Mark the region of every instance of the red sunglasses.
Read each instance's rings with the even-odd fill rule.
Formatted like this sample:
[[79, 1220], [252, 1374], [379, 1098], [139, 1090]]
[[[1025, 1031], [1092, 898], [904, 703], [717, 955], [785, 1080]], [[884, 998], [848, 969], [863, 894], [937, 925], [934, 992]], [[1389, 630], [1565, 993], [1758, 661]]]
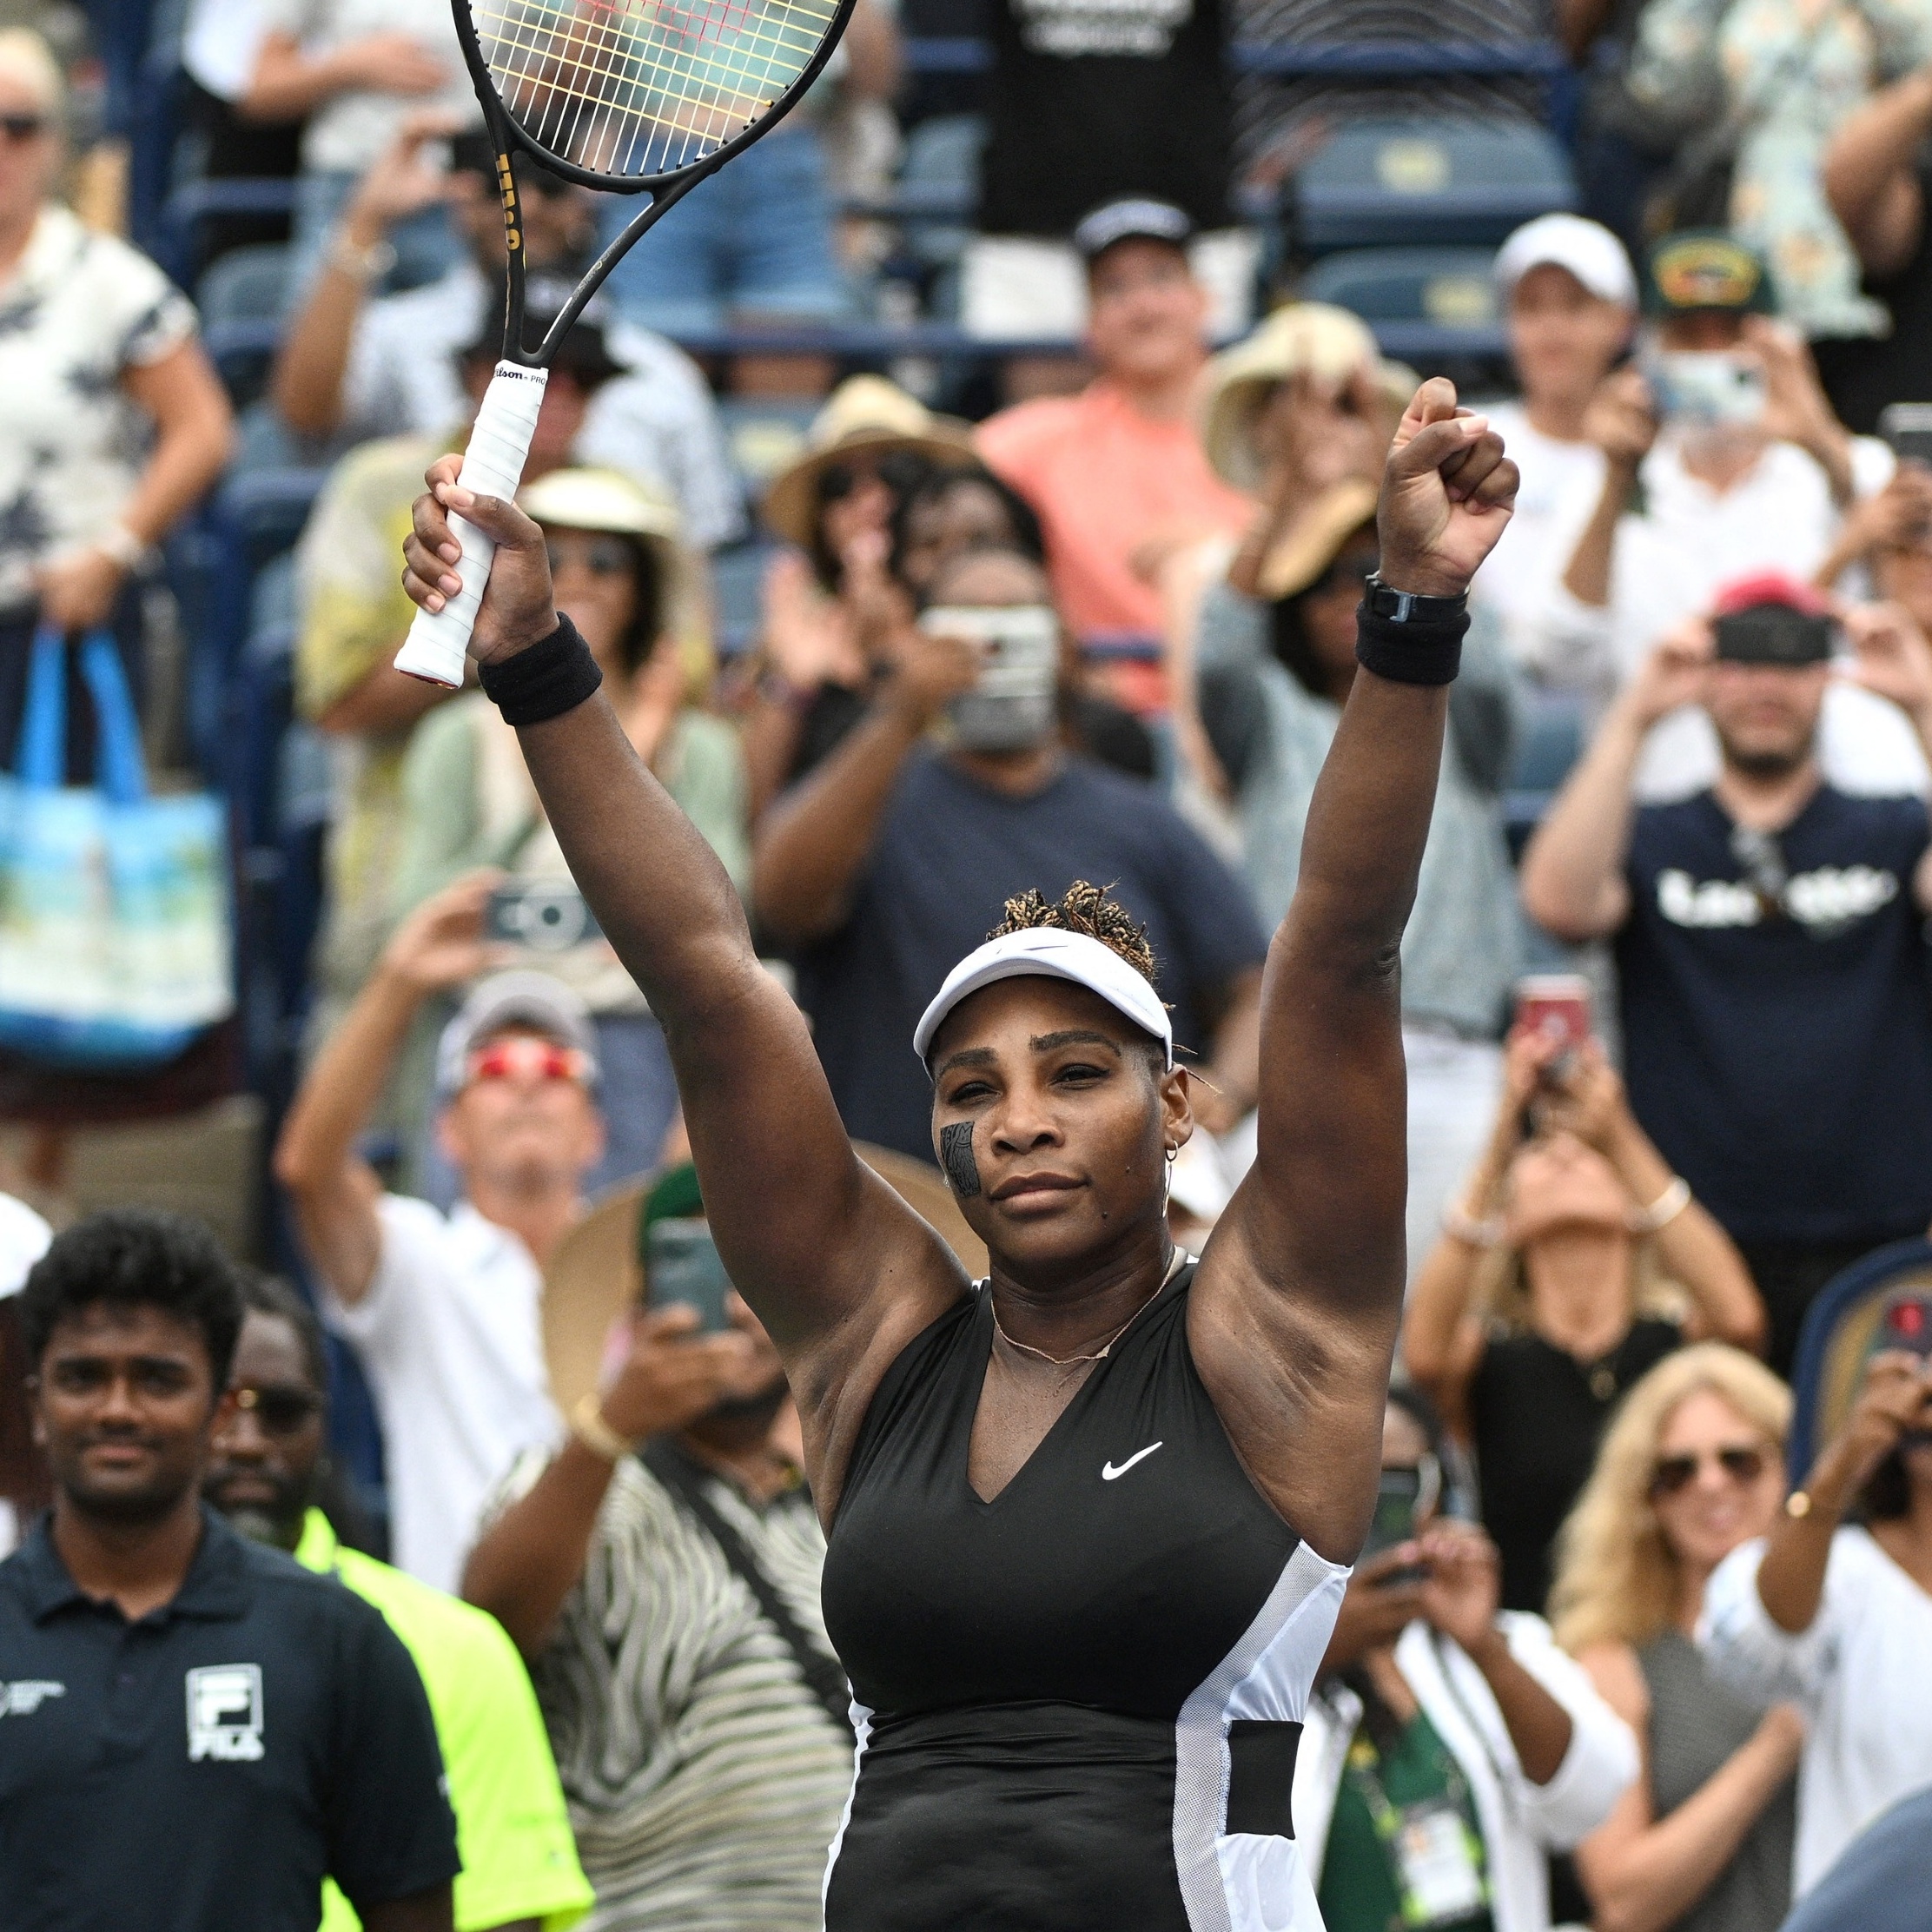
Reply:
[[470, 1082], [521, 1077], [584, 1082], [587, 1073], [588, 1060], [583, 1050], [537, 1038], [516, 1037], [493, 1042], [470, 1053], [466, 1065]]

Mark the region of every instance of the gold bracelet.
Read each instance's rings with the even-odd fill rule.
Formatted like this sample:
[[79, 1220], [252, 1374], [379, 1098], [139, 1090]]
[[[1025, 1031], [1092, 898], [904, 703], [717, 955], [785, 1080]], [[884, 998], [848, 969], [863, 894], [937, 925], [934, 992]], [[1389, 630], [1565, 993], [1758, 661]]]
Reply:
[[617, 1463], [632, 1452], [636, 1445], [613, 1430], [602, 1415], [599, 1399], [595, 1393], [586, 1393], [574, 1404], [569, 1418], [571, 1431], [583, 1445], [607, 1461]]

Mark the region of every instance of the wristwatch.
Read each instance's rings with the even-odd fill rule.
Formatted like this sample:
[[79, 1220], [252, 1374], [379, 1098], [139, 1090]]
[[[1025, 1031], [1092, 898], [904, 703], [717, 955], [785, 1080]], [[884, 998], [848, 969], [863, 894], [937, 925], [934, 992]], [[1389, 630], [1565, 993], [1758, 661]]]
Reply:
[[1395, 623], [1424, 625], [1445, 622], [1462, 616], [1467, 609], [1467, 592], [1452, 597], [1427, 596], [1397, 590], [1384, 583], [1378, 573], [1366, 579], [1364, 587], [1365, 607], [1373, 614]]

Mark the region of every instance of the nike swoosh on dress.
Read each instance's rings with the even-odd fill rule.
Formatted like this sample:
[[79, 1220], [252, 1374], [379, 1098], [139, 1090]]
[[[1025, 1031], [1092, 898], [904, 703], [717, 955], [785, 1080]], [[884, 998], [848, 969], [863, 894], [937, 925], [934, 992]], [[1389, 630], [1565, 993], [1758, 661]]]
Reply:
[[1118, 1479], [1162, 1446], [1162, 1441], [1156, 1442], [1139, 1451], [1117, 1466], [1110, 1460], [1104, 1465], [1102, 1472], [1102, 1479], [1110, 1482]]

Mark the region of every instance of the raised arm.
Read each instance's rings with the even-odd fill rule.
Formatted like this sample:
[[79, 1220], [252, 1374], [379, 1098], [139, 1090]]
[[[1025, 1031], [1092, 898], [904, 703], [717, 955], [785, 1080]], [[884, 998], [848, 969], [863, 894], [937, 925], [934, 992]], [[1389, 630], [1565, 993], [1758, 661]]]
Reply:
[[1624, 870], [1634, 810], [1632, 784], [1645, 736], [1653, 724], [1672, 710], [1702, 697], [1712, 646], [1707, 626], [1692, 622], [1662, 639], [1610, 709], [1593, 739], [1525, 850], [1519, 878], [1523, 903], [1529, 916], [1558, 938], [1578, 943], [1605, 936], [1621, 926], [1630, 907]]
[[[1201, 1370], [1237, 1449], [1274, 1502], [1320, 1553], [1347, 1561], [1360, 1546], [1372, 1499], [1382, 1411], [1405, 1276], [1406, 1080], [1399, 1020], [1399, 943], [1413, 897], [1443, 751], [1448, 686], [1382, 676], [1364, 665], [1358, 673], [1308, 811], [1297, 892], [1270, 948], [1261, 999], [1258, 1159], [1211, 1241], [1197, 1286], [1191, 1331]], [[1459, 597], [1508, 520], [1518, 474], [1484, 420], [1457, 415], [1454, 387], [1439, 378], [1422, 386], [1399, 428], [1385, 470], [1379, 517], [1382, 579], [1395, 590], [1432, 598]]]
[[[547, 1644], [565, 1601], [582, 1575], [602, 1503], [617, 1466], [607, 1443], [599, 1447], [580, 1426], [574, 1429], [529, 1489], [503, 1509], [480, 1535], [464, 1567], [463, 1595], [498, 1619], [526, 1659], [534, 1659]], [[633, 1319], [630, 1350], [621, 1372], [599, 1398], [597, 1414], [610, 1435], [632, 1443], [687, 1426], [729, 1395], [758, 1393], [759, 1375], [768, 1386], [772, 1372], [771, 1346], [742, 1315], [732, 1333], [698, 1335], [699, 1316], [690, 1307], [672, 1306], [639, 1312]]]
[[1755, 1353], [1763, 1353], [1768, 1330], [1764, 1307], [1742, 1256], [1719, 1223], [1682, 1185], [1630, 1109], [1622, 1081], [1597, 1041], [1583, 1046], [1571, 1071], [1550, 1094], [1543, 1114], [1545, 1126], [1569, 1129], [1608, 1159], [1639, 1208], [1653, 1215], [1658, 1260], [1665, 1275], [1685, 1288], [1695, 1304], [1689, 1329], [1698, 1339], [1715, 1339]]
[[289, 1192], [303, 1245], [340, 1301], [351, 1307], [368, 1294], [380, 1258], [380, 1182], [356, 1146], [379, 1102], [414, 1017], [432, 994], [463, 984], [488, 963], [482, 935], [485, 902], [499, 874], [480, 872], [456, 883], [424, 903], [397, 930], [361, 990], [311, 1068], [291, 1105], [274, 1155], [275, 1178]]
[[1923, 67], [1868, 97], [1840, 122], [1824, 153], [1822, 179], [1827, 199], [1869, 275], [1882, 277], [1903, 269], [1917, 247], [1924, 223], [1923, 197], [1915, 167], [1918, 150], [1932, 129], [1932, 66]]
[[783, 940], [796, 943], [823, 936], [843, 923], [906, 760], [949, 698], [969, 687], [978, 673], [980, 658], [972, 645], [957, 639], [930, 637], [908, 627], [897, 641], [893, 672], [869, 713], [819, 768], [771, 807], [758, 831], [755, 847], [753, 901], [761, 921]]
[[272, 401], [288, 426], [301, 435], [331, 435], [342, 423], [344, 384], [354, 330], [379, 268], [377, 253], [397, 222], [450, 198], [450, 175], [433, 167], [424, 157], [425, 144], [459, 131], [460, 122], [447, 112], [427, 110], [407, 118], [388, 149], [364, 175], [338, 222], [334, 240], [294, 319], [284, 330], [271, 381]]
[[[778, 1345], [804, 1419], [815, 1498], [829, 1517], [850, 1447], [877, 1377], [899, 1349], [963, 1290], [964, 1274], [935, 1233], [857, 1160], [839, 1119], [801, 1013], [758, 961], [736, 890], [709, 846], [637, 756], [602, 691], [519, 730], [524, 757], [576, 882], [665, 1030], [711, 1227], [731, 1276]], [[433, 489], [417, 500], [404, 583], [412, 599], [433, 610], [460, 584], [452, 567], [461, 559], [445, 509], [460, 511], [494, 539], [498, 550], [470, 648], [481, 664], [498, 674], [533, 645], [557, 650], [559, 632], [542, 533], [513, 505], [476, 497], [455, 481], [460, 460], [446, 456], [429, 473]]]
[[1505, 1175], [1523, 1139], [1522, 1115], [1552, 1051], [1549, 1043], [1531, 1032], [1517, 1032], [1505, 1043], [1503, 1090], [1485, 1149], [1464, 1186], [1459, 1203], [1444, 1213], [1444, 1231], [1419, 1267], [1404, 1309], [1400, 1341], [1402, 1357], [1412, 1379], [1436, 1404], [1451, 1432], [1466, 1444], [1472, 1433], [1468, 1393], [1486, 1349], [1486, 1327], [1473, 1299], [1480, 1264], [1500, 1237]]

